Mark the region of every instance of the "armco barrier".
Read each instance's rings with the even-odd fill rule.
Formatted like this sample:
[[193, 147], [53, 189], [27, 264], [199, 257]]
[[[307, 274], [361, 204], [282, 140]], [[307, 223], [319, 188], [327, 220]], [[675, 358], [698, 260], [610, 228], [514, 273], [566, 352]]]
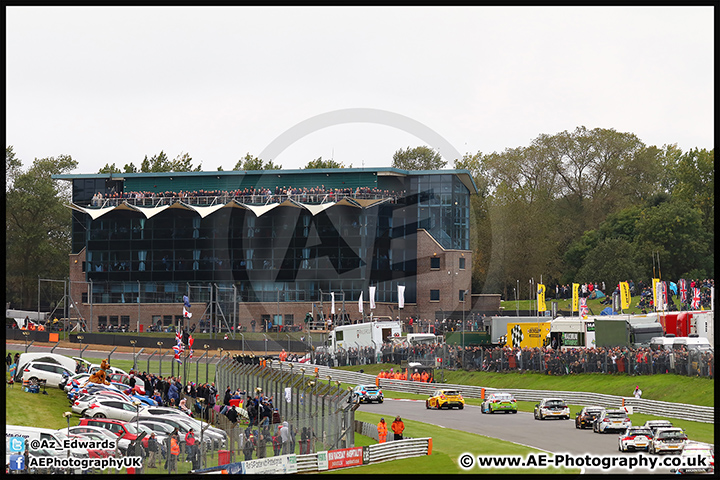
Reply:
[[[695, 421], [706, 423], [714, 423], [714, 407], [692, 405], [630, 397], [585, 392], [515, 389], [501, 389], [486, 387], [451, 384], [425, 383], [402, 380], [384, 379], [379, 379], [379, 386], [387, 390], [430, 396], [438, 388], [459, 389], [466, 398], [481, 398], [481, 390], [485, 388], [485, 395], [500, 391], [513, 394], [517, 400], [535, 402], [547, 397], [559, 397], [572, 405], [595, 405], [611, 408], [619, 408], [624, 405], [633, 407], [635, 413], [640, 413], [664, 417]], [[375, 384], [376, 380], [375, 376], [363, 373], [334, 369], [325, 366], [302, 364], [296, 363], [295, 366], [305, 366], [307, 375], [314, 374], [314, 369], [318, 368], [318, 373], [324, 377], [331, 376], [333, 380], [351, 384]], [[278, 362], [273, 362], [271, 366], [275, 368], [280, 368]]]
[[[362, 465], [400, 459], [428, 455], [431, 453], [432, 438], [410, 438], [379, 444], [375, 444], [362, 447], [363, 452]], [[330, 452], [317, 452], [319, 453], [289, 456], [295, 458], [296, 470], [292, 473], [309, 473], [321, 471], [318, 459], [319, 454], [325, 455]], [[192, 473], [218, 473], [224, 470], [229, 473], [245, 472], [245, 462], [238, 462], [233, 464], [218, 466], [195, 471]], [[268, 465], [268, 470], [262, 472], [268, 474], [279, 474], [286, 473], [285, 469], [279, 467], [274, 471], [270, 471], [271, 465]], [[279, 457], [270, 457], [260, 460], [253, 460], [256, 462], [264, 460], [268, 463], [273, 462], [279, 465], [283, 462], [275, 462]]]

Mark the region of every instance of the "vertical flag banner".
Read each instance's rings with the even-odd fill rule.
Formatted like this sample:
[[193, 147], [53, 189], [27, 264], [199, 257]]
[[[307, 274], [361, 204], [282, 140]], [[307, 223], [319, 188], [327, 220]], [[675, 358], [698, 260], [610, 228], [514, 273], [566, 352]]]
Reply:
[[405, 286], [403, 285], [398, 285], [398, 308], [400, 309], [404, 308], [404, 305], [405, 301], [404, 296]]
[[711, 286], [710, 289], [711, 298], [710, 309], [714, 311], [714, 302], [715, 304], [714, 297], [714, 286]]
[[678, 283], [680, 294], [681, 303], [685, 304], [686, 302], [687, 304], [687, 283], [685, 279], [680, 279]]
[[652, 281], [653, 302], [653, 306], [654, 304], [656, 311], [659, 301], [658, 290], [657, 286], [660, 281], [658, 278], [653, 278]]
[[586, 298], [583, 297], [579, 299], [579, 311], [580, 315], [584, 318], [586, 318], [589, 312], [589, 307], [588, 307], [586, 302], [587, 302]]
[[184, 351], [183, 347], [181, 343], [179, 343], [173, 347], [175, 360], [179, 363], [182, 364], [182, 359], [181, 361], [180, 354]]
[[193, 357], [193, 351], [192, 347], [193, 347], [194, 340], [191, 334], [190, 334], [188, 338], [189, 355], [189, 359]]
[[572, 311], [574, 312], [579, 310], [579, 301], [578, 303], [579, 295], [579, 284], [577, 283], [573, 283], [572, 286]]
[[190, 313], [188, 309], [191, 308], [191, 307], [188, 295], [184, 295], [183, 298], [183, 317], [186, 318], [190, 318], [192, 317], [192, 313]]
[[369, 287], [370, 305], [370, 309], [373, 310], [376, 308], [375, 303], [375, 298], [376, 286], [371, 286]]
[[692, 309], [695, 310], [699, 309], [701, 301], [700, 290], [699, 288], [694, 287], [692, 288], [693, 296], [691, 306]]
[[363, 314], [363, 293], [361, 290], [358, 302], [358, 307], [359, 313]]
[[538, 312], [544, 312], [547, 310], [545, 300], [545, 285], [543, 284], [538, 284], [537, 296], [538, 308]]
[[630, 298], [629, 282], [620, 282], [619, 286], [620, 290], [621, 300], [621, 309], [625, 310], [630, 308], [630, 304], [631, 302]]
[[334, 292], [331, 292], [331, 314], [335, 314], [335, 296]]

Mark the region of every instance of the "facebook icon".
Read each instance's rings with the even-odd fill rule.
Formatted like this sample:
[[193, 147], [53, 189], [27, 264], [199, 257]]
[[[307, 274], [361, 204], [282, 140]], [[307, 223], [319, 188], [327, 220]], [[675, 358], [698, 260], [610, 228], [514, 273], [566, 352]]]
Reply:
[[11, 455], [9, 465], [11, 470], [23, 470], [25, 469], [25, 465], [24, 463], [25, 459], [23, 455]]

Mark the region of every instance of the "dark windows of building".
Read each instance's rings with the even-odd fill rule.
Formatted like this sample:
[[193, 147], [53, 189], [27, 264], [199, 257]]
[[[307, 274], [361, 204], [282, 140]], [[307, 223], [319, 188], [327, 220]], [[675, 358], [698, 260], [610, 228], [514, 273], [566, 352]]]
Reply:
[[439, 270], [440, 268], [440, 258], [438, 257], [431, 257], [430, 262], [430, 268], [434, 270]]
[[438, 289], [431, 289], [430, 292], [430, 301], [440, 301], [440, 290]]
[[101, 330], [104, 329], [108, 326], [108, 321], [107, 316], [99, 316], [97, 317], [98, 321], [98, 326]]
[[459, 259], [458, 266], [460, 270], [464, 270], [466, 267], [466, 260], [464, 257], [460, 257]]

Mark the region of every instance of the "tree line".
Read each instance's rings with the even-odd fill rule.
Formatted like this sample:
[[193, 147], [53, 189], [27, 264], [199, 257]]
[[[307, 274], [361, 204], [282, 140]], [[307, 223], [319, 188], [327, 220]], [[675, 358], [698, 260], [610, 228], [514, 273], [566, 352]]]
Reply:
[[[501, 293], [510, 300], [517, 282], [525, 283], [530, 279], [550, 285], [604, 281], [609, 286], [625, 280], [648, 281], [656, 274], [654, 258], [660, 258], [663, 278], [714, 278], [714, 149], [681, 151], [676, 145], [646, 146], [636, 135], [608, 129], [578, 127], [574, 131], [539, 135], [530, 144], [487, 154], [478, 152], [453, 161], [453, 168], [469, 170], [479, 192], [471, 197], [471, 248], [473, 252], [473, 293]], [[19, 309], [36, 307], [38, 278], [66, 278], [71, 239], [70, 187], [68, 182], [49, 180], [55, 174], [71, 173], [78, 165], [68, 154], [36, 160], [26, 169], [9, 145], [6, 150], [6, 299]], [[131, 162], [120, 168], [107, 163], [98, 173], [132, 173], [202, 171], [189, 154], [183, 152], [171, 160], [163, 150], [135, 165]], [[396, 150], [390, 166], [406, 170], [441, 170], [449, 163], [428, 146]], [[280, 170], [283, 166], [248, 154], [238, 160], [232, 170]], [[342, 162], [318, 158], [308, 162], [304, 169], [346, 168]]]

